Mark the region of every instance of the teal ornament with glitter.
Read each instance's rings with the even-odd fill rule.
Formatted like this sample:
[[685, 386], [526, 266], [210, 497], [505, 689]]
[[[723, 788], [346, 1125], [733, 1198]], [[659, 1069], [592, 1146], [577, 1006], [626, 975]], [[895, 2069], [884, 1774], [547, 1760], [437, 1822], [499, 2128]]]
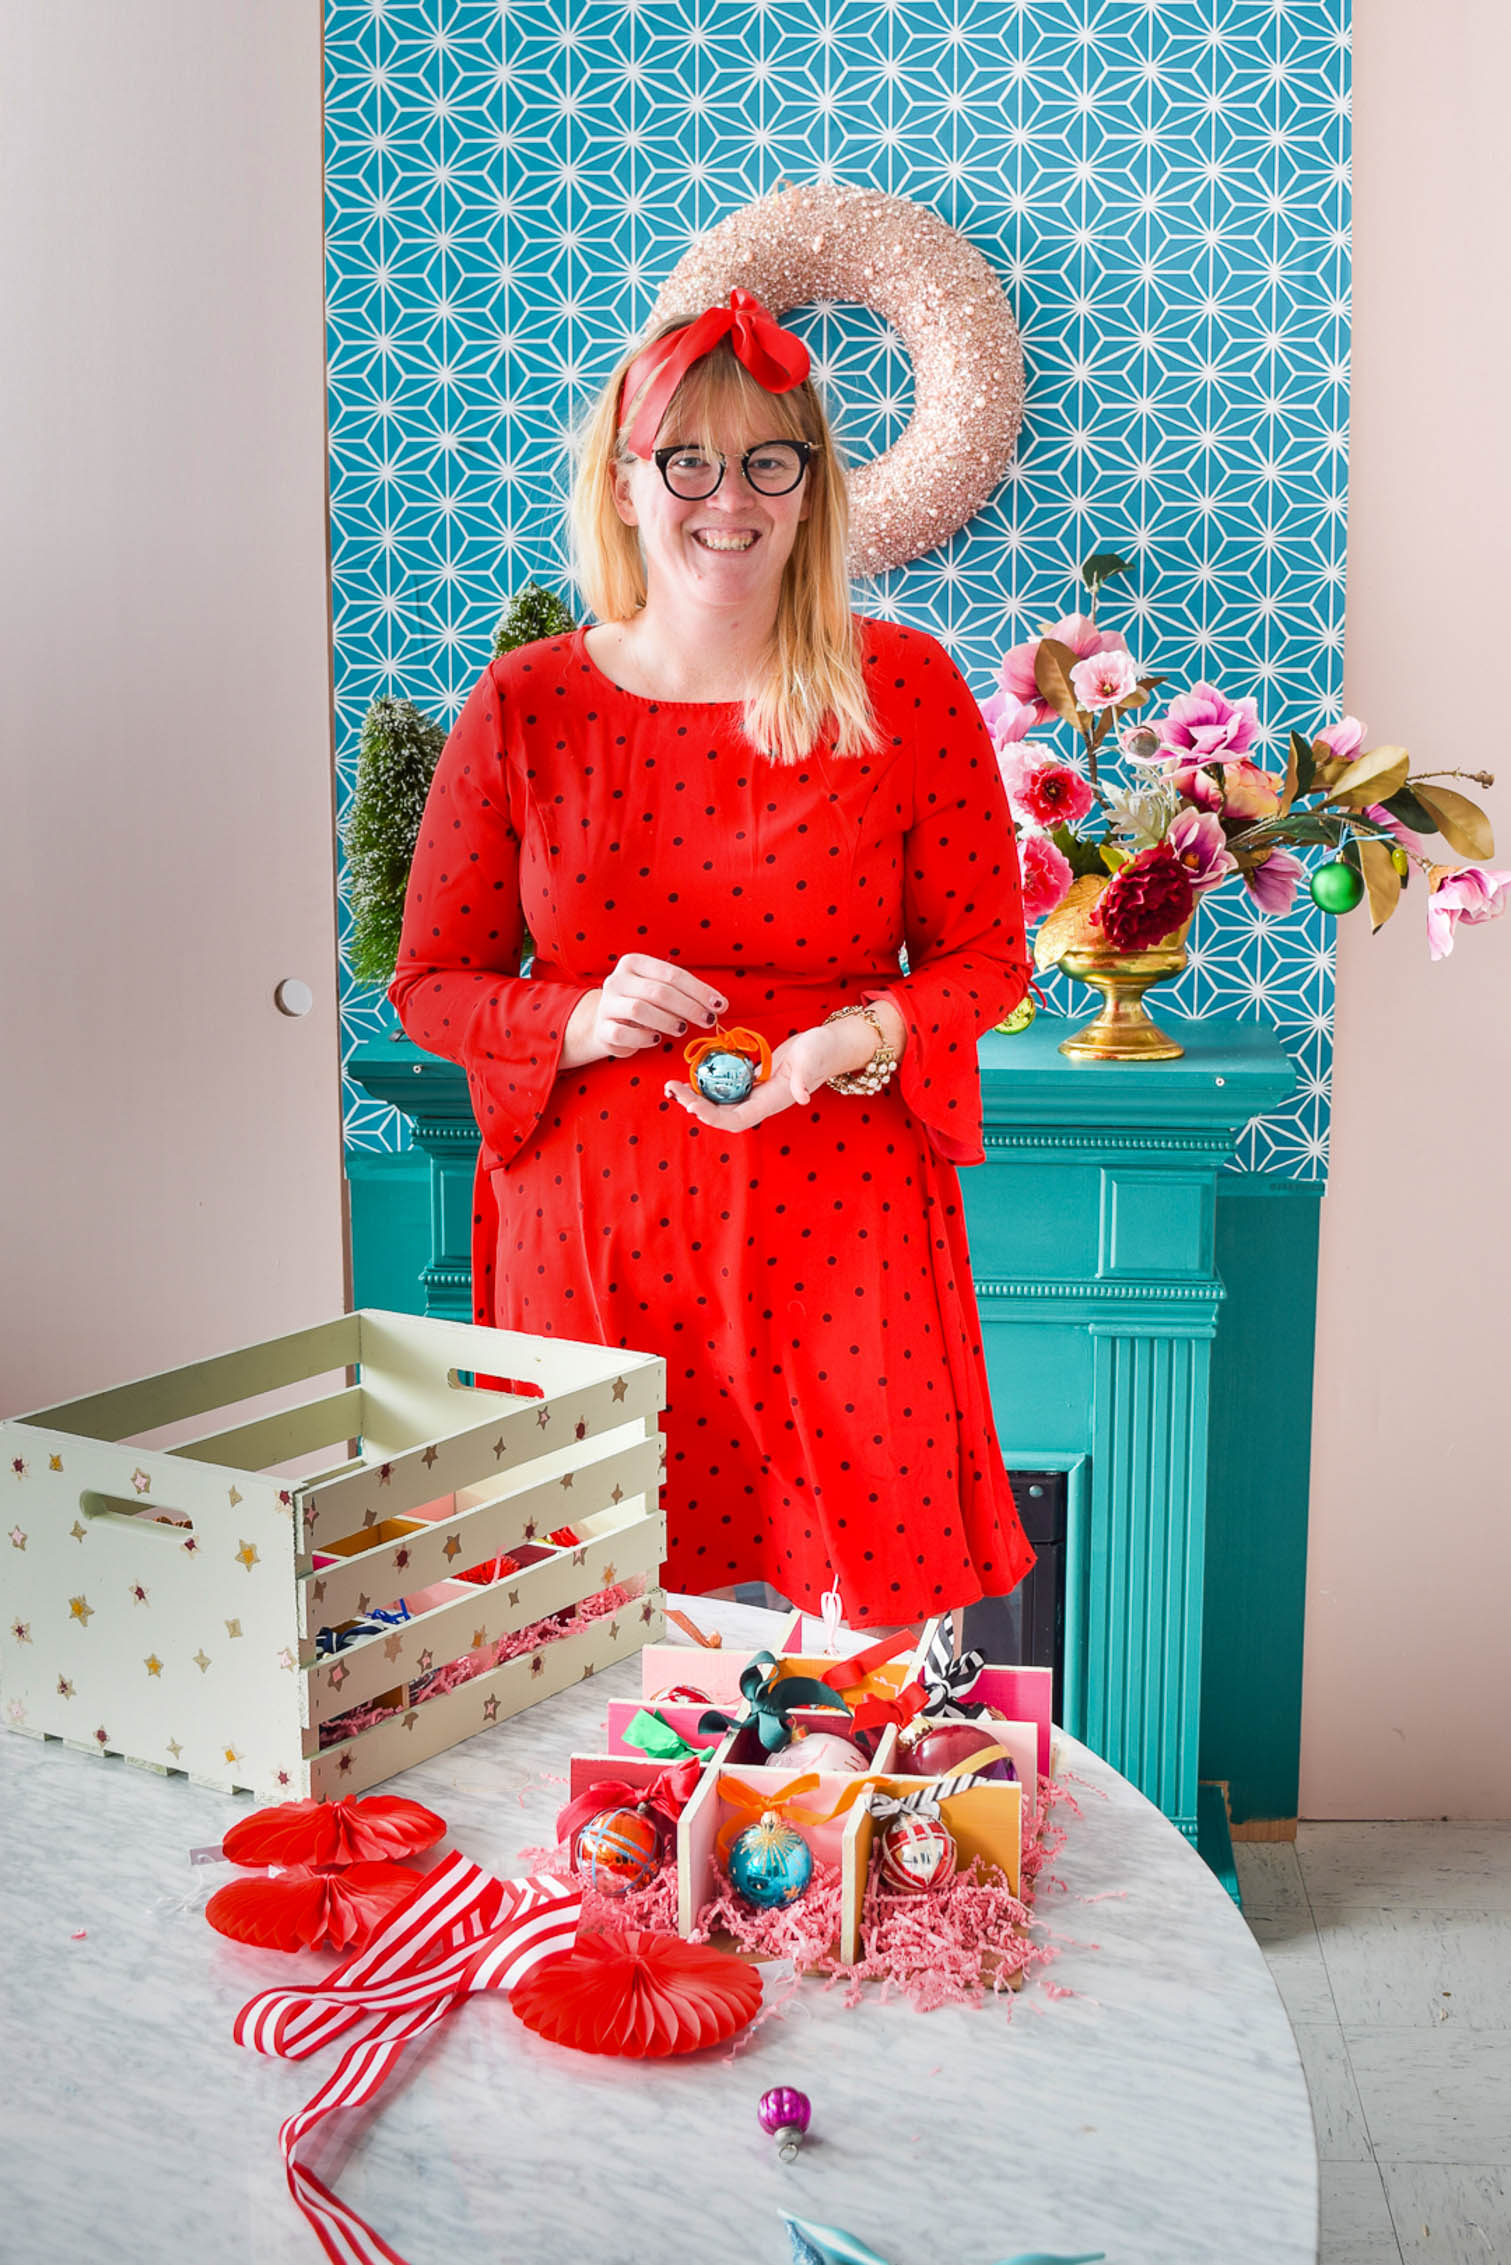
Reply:
[[694, 1074], [698, 1091], [710, 1102], [720, 1105], [735, 1105], [749, 1097], [755, 1082], [754, 1064], [746, 1057], [726, 1050], [706, 1053], [698, 1063]]
[[777, 1817], [765, 1816], [739, 1834], [730, 1848], [728, 1867], [730, 1883], [743, 1902], [758, 1910], [779, 1909], [793, 1904], [806, 1890], [812, 1877], [813, 1861], [810, 1849], [800, 1833]]

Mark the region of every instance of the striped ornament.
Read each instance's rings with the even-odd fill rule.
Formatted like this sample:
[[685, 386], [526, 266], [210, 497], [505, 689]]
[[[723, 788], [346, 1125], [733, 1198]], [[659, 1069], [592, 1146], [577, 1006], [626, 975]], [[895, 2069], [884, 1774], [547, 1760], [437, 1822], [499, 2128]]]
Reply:
[[916, 1813], [899, 1814], [882, 1828], [878, 1858], [878, 1883], [892, 1893], [911, 1894], [931, 1891], [944, 1886], [956, 1870], [956, 1851], [953, 1838], [940, 1819]]
[[610, 1897], [623, 1897], [653, 1877], [661, 1860], [661, 1836], [655, 1820], [637, 1809], [621, 1807], [605, 1810], [582, 1826], [575, 1845], [574, 1864], [580, 1878], [599, 1892]]

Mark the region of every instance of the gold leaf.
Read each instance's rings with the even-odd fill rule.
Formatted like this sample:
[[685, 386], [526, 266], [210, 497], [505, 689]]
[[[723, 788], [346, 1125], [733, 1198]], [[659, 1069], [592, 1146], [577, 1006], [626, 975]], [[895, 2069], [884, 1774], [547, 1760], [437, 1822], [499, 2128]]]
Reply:
[[1091, 927], [1089, 914], [1108, 883], [1101, 875], [1089, 874], [1076, 878], [1062, 903], [1048, 914], [1037, 930], [1033, 952], [1037, 972], [1056, 964], [1065, 953], [1081, 945], [1100, 940], [1100, 930]]
[[1079, 708], [1070, 679], [1070, 670], [1077, 664], [1076, 657], [1070, 648], [1057, 640], [1047, 637], [1040, 640], [1035, 657], [1035, 682], [1040, 695], [1064, 720], [1077, 724]]
[[1484, 812], [1468, 798], [1435, 784], [1430, 786], [1412, 782], [1411, 792], [1435, 821], [1444, 839], [1463, 856], [1473, 859], [1484, 859], [1495, 855], [1494, 831], [1490, 821]]
[[1400, 877], [1396, 871], [1390, 846], [1378, 840], [1360, 841], [1358, 846], [1368, 898], [1373, 932], [1377, 932], [1394, 913], [1400, 898]]
[[1383, 801], [1405, 783], [1409, 767], [1409, 755], [1404, 748], [1384, 746], [1369, 751], [1347, 765], [1332, 783], [1328, 800], [1357, 806]]

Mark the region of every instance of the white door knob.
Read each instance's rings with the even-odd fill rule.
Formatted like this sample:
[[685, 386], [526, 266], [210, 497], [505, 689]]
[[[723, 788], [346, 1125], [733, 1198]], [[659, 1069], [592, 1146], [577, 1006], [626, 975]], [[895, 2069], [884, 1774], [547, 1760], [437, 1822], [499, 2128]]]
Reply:
[[309, 985], [299, 979], [289, 978], [279, 982], [274, 991], [274, 1002], [281, 1013], [293, 1017], [299, 1017], [308, 1013], [313, 1005], [313, 993]]

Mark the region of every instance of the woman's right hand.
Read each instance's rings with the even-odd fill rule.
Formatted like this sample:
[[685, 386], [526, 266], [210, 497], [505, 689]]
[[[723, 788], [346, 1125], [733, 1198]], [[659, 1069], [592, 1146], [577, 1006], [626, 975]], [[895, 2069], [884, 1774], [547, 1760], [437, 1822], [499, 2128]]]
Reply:
[[567, 1022], [560, 1067], [571, 1068], [604, 1058], [625, 1058], [666, 1039], [710, 1031], [729, 1002], [720, 991], [677, 965], [640, 953], [623, 954], [600, 988], [583, 996]]

